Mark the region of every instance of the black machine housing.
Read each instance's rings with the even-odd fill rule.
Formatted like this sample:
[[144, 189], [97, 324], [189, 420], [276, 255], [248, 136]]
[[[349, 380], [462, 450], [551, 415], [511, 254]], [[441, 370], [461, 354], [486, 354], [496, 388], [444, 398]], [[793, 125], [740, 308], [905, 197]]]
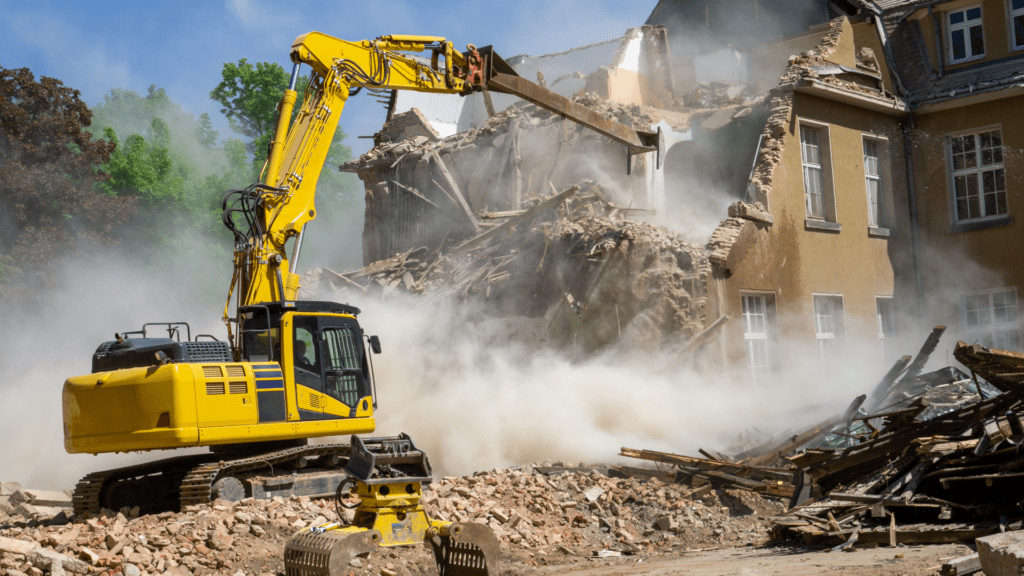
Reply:
[[[212, 339], [200, 341], [191, 339], [190, 329], [185, 322], [146, 324], [141, 331], [128, 332], [116, 335], [117, 340], [102, 343], [93, 355], [92, 366], [92, 373], [111, 371], [130, 368], [156, 366], [166, 362], [186, 363], [207, 362], [229, 362], [233, 360], [229, 343]], [[148, 337], [147, 327], [154, 325], [167, 326], [168, 336], [179, 336], [181, 325], [186, 328], [187, 340], [183, 342], [175, 338], [154, 338]], [[127, 337], [134, 334], [142, 336], [137, 338]]]

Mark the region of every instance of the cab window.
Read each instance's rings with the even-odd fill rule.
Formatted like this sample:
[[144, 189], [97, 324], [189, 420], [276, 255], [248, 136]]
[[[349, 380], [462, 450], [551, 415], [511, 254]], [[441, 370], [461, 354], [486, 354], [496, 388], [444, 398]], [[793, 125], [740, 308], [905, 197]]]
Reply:
[[317, 346], [315, 345], [316, 319], [311, 317], [295, 317], [295, 323], [293, 349], [294, 364], [297, 368], [301, 368], [314, 373], [319, 373], [319, 364], [317, 356]]
[[360, 348], [354, 332], [348, 328], [325, 328], [323, 334], [324, 365], [326, 374], [326, 392], [348, 406], [354, 406], [361, 398], [366, 396], [365, 383], [360, 355]]

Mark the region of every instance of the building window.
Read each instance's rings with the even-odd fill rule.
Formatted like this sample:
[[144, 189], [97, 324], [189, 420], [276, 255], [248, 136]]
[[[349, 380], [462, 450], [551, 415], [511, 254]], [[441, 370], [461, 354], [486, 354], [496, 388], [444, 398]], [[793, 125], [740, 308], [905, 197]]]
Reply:
[[992, 291], [980, 292], [964, 295], [962, 301], [964, 323], [971, 340], [991, 348], [1014, 351], [1021, 351], [1021, 327], [1018, 312], [1016, 288], [1004, 288]]
[[977, 6], [949, 12], [947, 18], [947, 24], [950, 62], [954, 63], [976, 59], [984, 56], [984, 41], [982, 21], [982, 10], [980, 6]]
[[1014, 48], [1024, 48], [1024, 0], [1011, 0], [1011, 13], [1012, 39]]
[[824, 204], [824, 183], [821, 148], [821, 128], [801, 125], [800, 130], [804, 185], [805, 191], [806, 214], [809, 218], [825, 219]]
[[970, 220], [1008, 214], [1007, 198], [1001, 134], [1000, 129], [973, 134], [951, 137], [950, 142], [953, 187], [955, 195], [955, 217], [957, 221]]
[[841, 341], [845, 333], [845, 315], [842, 295], [813, 295], [816, 332], [819, 354], [822, 360], [833, 361], [839, 358]]
[[896, 330], [894, 306], [892, 297], [876, 297], [876, 311], [878, 330], [878, 336], [883, 359], [888, 361], [893, 351], [888, 349], [892, 347], [891, 340]]
[[742, 294], [744, 337], [747, 349], [747, 365], [755, 384], [763, 380], [772, 369], [772, 336], [775, 332], [775, 300], [773, 294]]
[[880, 145], [877, 140], [865, 138], [863, 142], [865, 179], [867, 196], [869, 226], [885, 227], [885, 221], [883, 208], [881, 166], [879, 153]]

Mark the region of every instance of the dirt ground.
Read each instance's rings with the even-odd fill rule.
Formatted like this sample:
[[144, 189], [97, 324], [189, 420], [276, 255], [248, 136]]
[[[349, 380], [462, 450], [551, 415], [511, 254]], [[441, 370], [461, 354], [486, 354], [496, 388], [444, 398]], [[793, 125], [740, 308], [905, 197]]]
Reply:
[[664, 556], [652, 559], [629, 557], [602, 559], [584, 559], [570, 566], [528, 568], [507, 564], [502, 572], [517, 575], [535, 574], [540, 575], [607, 576], [628, 575], [665, 576], [683, 575], [692, 576], [765, 576], [774, 575], [797, 576], [900, 576], [937, 575], [944, 561], [973, 553], [972, 549], [962, 544], [950, 544], [923, 546], [880, 547], [867, 549], [854, 548], [854, 552], [831, 552], [827, 549], [816, 549], [788, 544], [779, 544], [760, 547], [744, 547], [682, 553], [677, 556]]

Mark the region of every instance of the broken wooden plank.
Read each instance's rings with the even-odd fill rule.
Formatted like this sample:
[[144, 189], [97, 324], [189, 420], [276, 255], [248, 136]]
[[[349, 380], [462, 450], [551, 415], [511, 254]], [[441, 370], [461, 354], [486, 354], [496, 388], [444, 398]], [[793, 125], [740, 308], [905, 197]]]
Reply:
[[998, 389], [1004, 392], [1024, 384], [1024, 354], [1002, 350], [987, 348], [978, 344], [968, 345], [959, 340], [954, 350], [954, 357], [973, 372], [982, 377]]
[[[976, 527], [972, 526], [957, 528], [950, 528], [946, 526], [937, 525], [930, 529], [897, 529], [894, 534], [897, 544], [933, 544], [963, 542], [972, 542], [977, 538], [987, 536], [999, 531], [997, 526], [986, 527]], [[868, 530], [860, 530], [859, 539], [862, 543], [889, 544], [892, 538], [890, 531], [886, 526], [880, 529]]]
[[619, 455], [628, 457], [705, 470], [714, 470], [736, 475], [742, 474], [747, 477], [758, 479], [767, 479], [790, 482], [793, 476], [793, 471], [787, 469], [756, 467], [740, 463], [732, 463], [716, 461], [680, 455], [647, 450], [640, 450], [622, 447]]
[[535, 216], [561, 203], [565, 199], [579, 192], [579, 187], [575, 185], [548, 199], [501, 224], [466, 241], [452, 249], [449, 253], [450, 256], [458, 255], [474, 247], [506, 230], [529, 220]]
[[713, 323], [691, 338], [675, 356], [676, 362], [688, 356], [693, 352], [703, 346], [718, 329], [724, 326], [731, 316], [723, 315], [716, 319]]
[[899, 359], [874, 388], [870, 395], [871, 401], [869, 411], [873, 411], [877, 409], [880, 404], [888, 394], [889, 389], [906, 369], [912, 360], [912, 356], [904, 356]]
[[833, 428], [841, 423], [842, 421], [840, 416], [835, 416], [792, 437], [766, 453], [756, 457], [751, 458], [745, 463], [755, 466], [764, 466], [772, 463], [801, 447], [825, 436]]
[[767, 492], [768, 486], [762, 482], [757, 481], [717, 471], [703, 471], [701, 474], [708, 478], [711, 482], [743, 489], [754, 492]]
[[937, 346], [946, 328], [945, 326], [936, 326], [925, 341], [920, 350], [900, 380], [897, 385], [914, 379], [918, 376]]
[[434, 202], [427, 198], [417, 190], [411, 187], [396, 181], [392, 182], [401, 190], [406, 192], [423, 201], [428, 203], [436, 208], [440, 209], [440, 207]]
[[973, 554], [946, 561], [941, 568], [940, 576], [962, 576], [981, 572], [981, 568], [980, 557], [978, 553]]
[[467, 202], [465, 197], [442, 161], [435, 151], [431, 151], [427, 156], [438, 170], [442, 178], [450, 188], [457, 202], [457, 204], [473, 228], [475, 232], [479, 233], [480, 228]]
[[480, 214], [481, 219], [498, 219], [511, 218], [523, 214], [526, 210], [513, 210], [511, 211], [485, 212]]
[[833, 500], [868, 504], [881, 503], [889, 507], [904, 507], [927, 508], [941, 508], [941, 505], [933, 503], [906, 502], [901, 500], [881, 495], [859, 494], [853, 494], [838, 492], [833, 492], [829, 494], [829, 498]]

